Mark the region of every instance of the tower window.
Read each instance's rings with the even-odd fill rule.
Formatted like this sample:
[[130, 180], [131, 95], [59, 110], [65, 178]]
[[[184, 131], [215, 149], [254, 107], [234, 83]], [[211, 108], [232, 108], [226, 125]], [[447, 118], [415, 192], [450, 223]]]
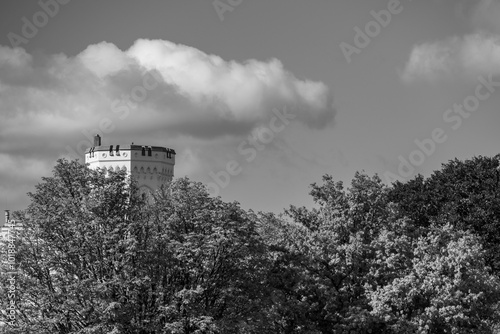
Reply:
[[113, 145], [110, 145], [109, 154], [111, 156], [115, 155], [113, 153]]
[[146, 147], [142, 146], [142, 156], [145, 156], [145, 148]]
[[152, 146], [148, 147], [148, 156], [152, 156], [152, 147], [150, 147]]

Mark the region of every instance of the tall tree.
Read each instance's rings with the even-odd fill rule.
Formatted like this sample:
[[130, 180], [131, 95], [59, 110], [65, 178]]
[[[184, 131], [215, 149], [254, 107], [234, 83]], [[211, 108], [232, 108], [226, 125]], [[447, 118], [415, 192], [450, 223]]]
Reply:
[[202, 183], [194, 183], [185, 178], [173, 183], [169, 191], [157, 196], [153, 212], [154, 223], [161, 229], [155, 248], [159, 253], [155, 254], [155, 258], [161, 259], [161, 266], [155, 272], [157, 276], [155, 280], [162, 283], [157, 288], [162, 295], [169, 300], [169, 304], [163, 306], [167, 332], [172, 333], [243, 333], [257, 329], [262, 325], [261, 320], [264, 315], [260, 304], [267, 296], [264, 283], [265, 267], [264, 246], [260, 237], [257, 233], [255, 215], [246, 212], [239, 207], [238, 203], [224, 203], [218, 198], [210, 198]]
[[270, 284], [274, 289], [273, 298], [278, 302], [274, 310], [281, 325], [280, 333], [342, 333], [346, 332], [367, 333], [383, 332], [384, 324], [371, 314], [364, 288], [370, 278], [368, 274], [375, 255], [370, 244], [377, 236], [388, 215], [386, 194], [387, 190], [378, 177], [371, 178], [363, 174], [357, 173], [349, 189], [344, 189], [342, 182], [335, 182], [331, 176], [324, 176], [322, 185], [313, 184], [311, 194], [320, 208], [311, 210], [304, 208], [290, 207], [281, 219], [267, 215], [267, 239], [274, 264], [270, 273]]
[[17, 213], [18, 221], [22, 226], [16, 238], [16, 260], [19, 272], [17, 283], [18, 316], [17, 323], [20, 333], [74, 333], [81, 332], [98, 333], [120, 329], [122, 320], [136, 312], [129, 302], [121, 320], [114, 317], [112, 310], [132, 296], [137, 289], [129, 283], [136, 279], [133, 264], [142, 262], [144, 255], [137, 247], [137, 240], [142, 237], [137, 232], [145, 214], [141, 208], [146, 205], [133, 183], [127, 182], [125, 173], [111, 173], [107, 176], [104, 170], [94, 171], [75, 161], [59, 160], [54, 169], [53, 177], [44, 177], [42, 182], [36, 186], [36, 192], [29, 194], [32, 201], [26, 211]]

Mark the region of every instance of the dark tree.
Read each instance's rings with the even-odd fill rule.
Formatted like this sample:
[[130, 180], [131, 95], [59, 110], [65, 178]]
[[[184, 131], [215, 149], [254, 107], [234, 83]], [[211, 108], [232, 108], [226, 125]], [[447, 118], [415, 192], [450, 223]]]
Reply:
[[407, 183], [396, 182], [390, 192], [389, 199], [397, 204], [403, 215], [410, 218], [418, 226], [429, 226], [430, 222], [435, 222], [444, 224], [449, 223], [461, 230], [470, 230], [479, 237], [486, 251], [486, 262], [496, 274], [500, 276], [500, 183], [499, 156], [495, 157], [476, 157], [470, 160], [460, 161], [456, 159], [443, 165], [442, 169], [435, 172], [426, 180], [421, 175]]

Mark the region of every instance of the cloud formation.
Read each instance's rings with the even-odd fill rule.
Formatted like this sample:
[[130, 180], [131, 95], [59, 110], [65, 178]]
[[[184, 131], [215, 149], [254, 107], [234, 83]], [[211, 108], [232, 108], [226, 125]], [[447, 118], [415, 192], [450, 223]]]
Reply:
[[[113, 101], [122, 100], [133, 92], [134, 87], [143, 85], [144, 76], [153, 72], [158, 85], [139, 106], [134, 107], [123, 127], [164, 128], [193, 136], [209, 138], [231, 134], [245, 134], [266, 120], [273, 108], [281, 108], [286, 105], [295, 111], [300, 121], [313, 128], [322, 128], [332, 121], [335, 113], [331, 91], [323, 83], [297, 79], [294, 75], [284, 69], [280, 61], [275, 59], [265, 62], [252, 60], [242, 63], [224, 60], [218, 56], [206, 54], [194, 48], [160, 40], [138, 40], [129, 50], [122, 51], [112, 44], [105, 42], [90, 46], [74, 58], [69, 58], [64, 55], [53, 55], [44, 59], [37, 59], [18, 48], [0, 47], [0, 92], [3, 96], [0, 106], [3, 124], [11, 129], [16, 128], [21, 130], [24, 138], [34, 130], [38, 132], [44, 129], [61, 134], [74, 131], [83, 126], [92, 127], [103, 115], [112, 112]], [[21, 119], [28, 114], [30, 119]]]
[[500, 74], [500, 19], [500, 0], [480, 0], [475, 2], [460, 2], [456, 3], [458, 14], [468, 20], [473, 32], [460, 37], [456, 36], [440, 41], [415, 45], [402, 73], [402, 79], [408, 83], [419, 79], [432, 81], [446, 76], [464, 75], [475, 78], [479, 75], [491, 74], [495, 75]]
[[29, 54], [24, 49], [0, 46], [0, 158], [6, 165], [17, 167], [0, 169], [0, 178], [5, 181], [3, 187], [9, 187], [19, 183], [19, 175], [24, 175], [25, 180], [32, 180], [32, 176], [49, 175], [55, 159], [67, 153], [66, 146], [81, 154], [86, 147], [91, 146], [91, 137], [104, 123], [107, 130], [103, 136], [117, 142], [124, 140], [147, 141], [152, 144], [169, 143], [180, 138], [193, 145], [175, 146], [181, 159], [184, 150], [192, 155], [200, 149], [195, 144], [202, 142], [205, 149], [212, 142], [229, 137], [238, 142], [271, 119], [274, 107], [281, 110], [285, 107], [297, 117], [295, 121], [311, 129], [321, 129], [333, 123], [336, 112], [333, 106], [333, 94], [324, 83], [296, 78], [278, 59], [263, 61], [252, 59], [245, 62], [227, 61], [218, 56], [207, 54], [194, 48], [162, 40], [136, 40], [128, 50], [123, 51], [111, 43], [104, 42], [90, 46], [74, 57], [58, 54], [51, 55]]

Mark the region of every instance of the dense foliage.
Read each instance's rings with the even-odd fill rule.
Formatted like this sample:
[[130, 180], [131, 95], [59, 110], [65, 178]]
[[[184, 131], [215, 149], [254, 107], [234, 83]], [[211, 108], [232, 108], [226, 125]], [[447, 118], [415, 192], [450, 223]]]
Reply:
[[396, 182], [390, 194], [390, 200], [398, 204], [402, 215], [409, 217], [414, 225], [427, 226], [432, 223], [440, 225], [449, 223], [457, 229], [464, 230], [469, 230], [479, 237], [487, 253], [486, 258], [487, 263], [497, 275], [500, 275], [500, 174], [499, 166], [500, 155], [493, 157], [477, 157], [463, 162], [456, 159], [445, 164], [441, 170], [434, 173], [426, 180], [421, 175], [406, 183]]
[[[292, 206], [280, 214], [246, 212], [236, 203], [227, 203], [209, 196], [204, 185], [182, 177], [150, 198], [144, 197], [126, 174], [91, 170], [75, 161], [59, 160], [54, 169], [54, 175], [43, 179], [30, 196], [32, 201], [27, 209], [16, 213], [14, 217], [22, 226], [15, 238], [17, 272], [15, 297], [16, 307], [15, 324], [0, 327], [2, 333], [114, 333], [388, 333], [494, 333], [499, 320], [500, 282], [499, 274], [500, 262], [500, 183], [497, 159], [478, 157], [464, 162], [453, 160], [425, 180], [421, 175], [406, 183], [384, 185], [379, 178], [357, 173], [348, 188], [328, 175], [324, 175], [322, 184], [313, 184], [310, 193], [316, 204], [313, 209]], [[0, 307], [5, 311], [11, 298], [3, 288], [0, 292]], [[4, 262], [0, 282], [5, 287], [10, 276]], [[1, 321], [9, 321], [8, 314], [3, 312]]]

